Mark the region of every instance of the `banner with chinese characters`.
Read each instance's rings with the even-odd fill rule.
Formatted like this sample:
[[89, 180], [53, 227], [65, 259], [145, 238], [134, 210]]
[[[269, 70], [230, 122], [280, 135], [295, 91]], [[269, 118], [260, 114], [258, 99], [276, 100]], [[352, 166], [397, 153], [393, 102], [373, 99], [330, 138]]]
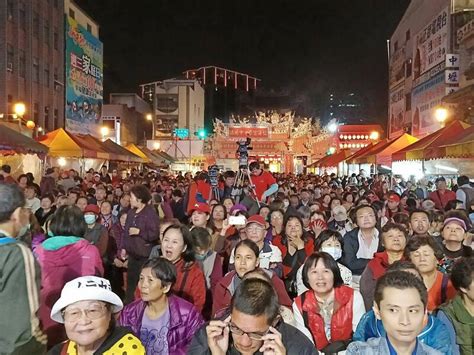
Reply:
[[444, 63], [448, 48], [449, 13], [448, 8], [445, 8], [443, 11], [430, 21], [428, 25], [423, 28], [415, 37], [414, 54], [414, 65], [413, 74], [415, 79], [432, 68], [441, 63]]
[[404, 85], [402, 85], [390, 91], [389, 112], [389, 134], [390, 138], [399, 134], [404, 131], [404, 128], [410, 126], [410, 122], [405, 122], [405, 89]]
[[229, 127], [228, 130], [228, 135], [229, 137], [244, 138], [248, 137], [253, 138], [268, 138], [269, 134], [268, 131], [268, 127]]
[[66, 24], [65, 28], [66, 50], [65, 50], [66, 62], [65, 72], [66, 78], [66, 98], [65, 109], [66, 129], [74, 133], [90, 134], [99, 137], [100, 135], [100, 122], [103, 99], [103, 46], [101, 41], [90, 33], [73, 19], [67, 16], [65, 20]]

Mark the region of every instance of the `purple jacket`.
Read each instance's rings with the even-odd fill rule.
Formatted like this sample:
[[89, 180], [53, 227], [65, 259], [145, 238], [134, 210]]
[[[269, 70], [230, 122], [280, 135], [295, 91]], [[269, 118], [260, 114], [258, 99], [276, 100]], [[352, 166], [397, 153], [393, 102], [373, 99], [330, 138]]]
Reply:
[[[159, 227], [159, 217], [155, 209], [152, 205], [147, 205], [143, 210], [136, 214], [136, 209], [132, 209], [127, 213], [127, 217], [125, 225], [125, 232], [123, 237], [124, 247], [131, 256], [142, 258], [148, 258], [152, 249], [159, 237], [160, 232]], [[129, 229], [134, 226], [140, 230], [139, 234], [131, 236], [129, 234]]]
[[[194, 335], [204, 323], [202, 316], [192, 304], [185, 300], [171, 294], [168, 298], [170, 314], [170, 323], [167, 337], [168, 341], [169, 353], [176, 355], [186, 354], [187, 349]], [[126, 306], [121, 312], [119, 320], [120, 325], [130, 327], [135, 334], [139, 337], [142, 324], [143, 315], [146, 307], [146, 303], [140, 299]]]

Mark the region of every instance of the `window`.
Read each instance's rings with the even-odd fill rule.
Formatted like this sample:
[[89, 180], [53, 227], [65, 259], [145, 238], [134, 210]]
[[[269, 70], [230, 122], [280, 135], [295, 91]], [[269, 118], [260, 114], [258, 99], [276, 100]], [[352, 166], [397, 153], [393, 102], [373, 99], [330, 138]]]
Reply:
[[87, 30], [90, 34], [92, 32], [92, 28], [90, 24], [88, 22], [87, 25]]
[[7, 0], [7, 18], [9, 21], [13, 21], [14, 19], [14, 1], [12, 0]]
[[39, 82], [39, 61], [37, 57], [33, 57], [33, 75], [32, 77], [34, 82], [40, 83]]
[[75, 14], [74, 10], [70, 9], [69, 10], [69, 17], [72, 17], [70, 18], [75, 19]]
[[405, 95], [405, 111], [410, 111], [411, 109], [411, 93]]
[[21, 2], [19, 5], [19, 24], [20, 28], [24, 30], [26, 27], [26, 14], [25, 3]]
[[45, 106], [44, 109], [44, 126], [48, 128], [49, 129], [51, 129], [49, 119], [49, 106]]
[[59, 43], [58, 32], [57, 28], [54, 29], [53, 38], [53, 46], [55, 50], [58, 50], [59, 46]]
[[54, 127], [52, 127], [53, 130], [59, 128], [59, 120], [58, 109], [54, 109]]
[[12, 45], [8, 43], [7, 44], [7, 68], [6, 66], [7, 71], [12, 72], [13, 72], [14, 54], [14, 49]]
[[13, 97], [10, 93], [7, 97], [7, 101], [8, 103], [12, 103], [13, 101]]
[[44, 84], [46, 87], [50, 87], [50, 73], [49, 64], [46, 64], [44, 68]]
[[33, 26], [33, 36], [38, 38], [40, 29], [39, 20], [39, 15], [37, 12], [33, 12], [33, 22], [32, 20]]
[[53, 75], [54, 81], [58, 81], [58, 69], [56, 66], [54, 69]]
[[54, 0], [54, 8], [58, 8], [59, 6], [59, 0]]
[[49, 21], [47, 20], [45, 20], [44, 25], [44, 41], [47, 46], [51, 45], [50, 44], [50, 32]]
[[25, 51], [20, 49], [19, 52], [19, 76], [25, 78], [26, 68], [26, 62]]
[[405, 64], [406, 71], [406, 75], [405, 75], [407, 78], [411, 76], [412, 74], [412, 60], [410, 59], [408, 59]]
[[411, 36], [410, 31], [411, 30], [407, 30], [406, 33], [406, 41], [409, 41]]
[[37, 124], [39, 123], [39, 105], [36, 101], [34, 104], [33, 115], [33, 119], [36, 125]]

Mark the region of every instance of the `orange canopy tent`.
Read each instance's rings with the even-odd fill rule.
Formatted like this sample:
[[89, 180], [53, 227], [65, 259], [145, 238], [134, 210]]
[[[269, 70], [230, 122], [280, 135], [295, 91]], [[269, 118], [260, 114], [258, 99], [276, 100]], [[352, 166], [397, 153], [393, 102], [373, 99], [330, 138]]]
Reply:
[[417, 138], [406, 133], [394, 139], [385, 139], [380, 142], [367, 151], [365, 153], [354, 159], [355, 163], [362, 164], [371, 164], [391, 166], [392, 162], [392, 154], [397, 151], [412, 144], [418, 140]]
[[410, 145], [393, 153], [392, 158], [393, 161], [413, 160], [424, 160], [424, 152], [426, 148], [430, 147], [434, 147], [443, 145], [443, 141], [460, 135], [469, 125], [465, 123], [458, 121], [454, 121], [445, 127], [440, 129]]
[[354, 153], [348, 157], [346, 158], [346, 162], [349, 164], [353, 162], [356, 158], [364, 154], [370, 150], [371, 150], [374, 145], [372, 144], [374, 143], [371, 143], [366, 146], [358, 150]]

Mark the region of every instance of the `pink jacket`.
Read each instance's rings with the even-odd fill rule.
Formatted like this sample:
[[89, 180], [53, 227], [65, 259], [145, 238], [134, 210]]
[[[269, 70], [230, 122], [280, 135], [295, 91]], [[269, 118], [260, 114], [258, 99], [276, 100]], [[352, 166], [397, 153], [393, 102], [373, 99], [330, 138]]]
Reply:
[[66, 282], [70, 281], [78, 277], [90, 275], [102, 276], [104, 272], [101, 258], [97, 247], [91, 244], [86, 239], [75, 237], [58, 237], [49, 238], [36, 248], [35, 253], [41, 268], [41, 284], [39, 316], [44, 330], [48, 336], [48, 345], [53, 345], [66, 339], [63, 325], [55, 322], [50, 318], [50, 313], [53, 305], [59, 299], [62, 289]]

